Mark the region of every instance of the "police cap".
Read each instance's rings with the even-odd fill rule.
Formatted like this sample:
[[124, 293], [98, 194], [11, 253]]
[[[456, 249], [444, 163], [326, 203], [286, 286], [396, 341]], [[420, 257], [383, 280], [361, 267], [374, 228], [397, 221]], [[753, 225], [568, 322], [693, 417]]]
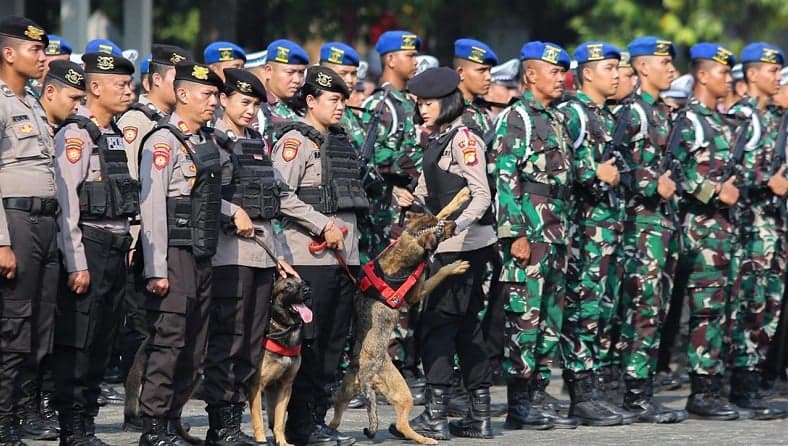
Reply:
[[345, 98], [349, 98], [350, 92], [344, 80], [334, 71], [326, 67], [320, 66], [312, 66], [307, 69], [305, 77], [305, 83], [313, 86], [319, 89], [343, 94]]
[[429, 68], [428, 69], [412, 78], [407, 85], [410, 92], [420, 98], [425, 99], [442, 98], [454, 92], [457, 88], [460, 82], [460, 76], [456, 71], [448, 67]]
[[255, 97], [259, 99], [263, 102], [267, 102], [267, 94], [265, 89], [258, 77], [251, 73], [242, 69], [230, 68], [225, 68], [223, 71], [225, 76], [224, 91], [227, 92], [235, 91], [244, 95]]
[[221, 90], [223, 88], [224, 84], [218, 75], [206, 65], [197, 63], [192, 61], [185, 61], [175, 65], [175, 81], [187, 81], [207, 85], [214, 86]]
[[47, 78], [52, 78], [68, 86], [84, 91], [86, 88], [84, 71], [79, 65], [73, 62], [64, 60], [55, 60], [49, 63], [49, 70], [47, 74]]
[[181, 62], [192, 59], [191, 54], [187, 51], [179, 46], [160, 44], [154, 44], [152, 47], [150, 61], [162, 65], [174, 66]]
[[46, 47], [48, 44], [48, 37], [43, 28], [31, 20], [25, 17], [13, 16], [9, 16], [0, 20], [0, 34], [5, 36], [23, 40], [42, 43]]
[[134, 66], [132, 62], [125, 58], [100, 52], [86, 53], [82, 57], [85, 73], [108, 74], [121, 74], [130, 75], [134, 73]]

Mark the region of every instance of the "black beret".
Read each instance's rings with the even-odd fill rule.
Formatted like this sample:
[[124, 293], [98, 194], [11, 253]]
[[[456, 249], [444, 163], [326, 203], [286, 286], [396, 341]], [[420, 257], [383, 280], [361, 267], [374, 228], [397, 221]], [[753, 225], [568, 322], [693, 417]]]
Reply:
[[130, 75], [134, 73], [134, 67], [133, 63], [124, 57], [120, 57], [110, 54], [97, 52], [82, 55], [85, 73], [108, 74], [121, 74]]
[[340, 93], [344, 95], [346, 99], [350, 96], [350, 92], [345, 82], [336, 72], [329, 68], [321, 66], [312, 66], [307, 69], [305, 79], [305, 84], [309, 84], [322, 90]]
[[459, 74], [454, 70], [448, 67], [437, 67], [428, 69], [412, 78], [407, 85], [409, 91], [416, 96], [423, 99], [441, 98], [450, 94], [456, 90], [459, 84], [460, 80]]
[[24, 40], [42, 43], [46, 47], [49, 41], [46, 33], [43, 28], [28, 18], [15, 16], [9, 16], [0, 20], [0, 34], [10, 37]]
[[152, 62], [162, 65], [174, 66], [181, 62], [188, 60], [192, 60], [193, 58], [189, 52], [179, 46], [160, 44], [154, 44], [151, 50]]
[[64, 84], [84, 91], [86, 88], [84, 71], [78, 64], [65, 60], [55, 60], [49, 63], [49, 69], [47, 76], [59, 81]]
[[176, 71], [175, 76], [175, 80], [187, 81], [207, 85], [214, 86], [221, 90], [224, 84], [219, 76], [210, 69], [207, 65], [201, 64], [191, 61], [185, 61], [175, 65]]
[[257, 76], [245, 70], [234, 68], [226, 68], [223, 70], [225, 78], [224, 91], [236, 91], [245, 95], [259, 98], [263, 102], [267, 102], [267, 93], [262, 83]]

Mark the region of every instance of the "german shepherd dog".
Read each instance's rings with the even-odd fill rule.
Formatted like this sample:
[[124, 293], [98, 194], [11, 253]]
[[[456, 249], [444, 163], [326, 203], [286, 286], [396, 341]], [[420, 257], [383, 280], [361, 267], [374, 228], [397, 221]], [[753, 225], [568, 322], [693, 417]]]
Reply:
[[[378, 430], [378, 421], [376, 401], [376, 391], [381, 392], [395, 409], [397, 418], [395, 427], [407, 438], [422, 444], [437, 444], [436, 440], [419, 435], [409, 426], [409, 416], [413, 406], [413, 399], [406, 382], [392, 362], [387, 351], [389, 340], [399, 318], [399, 309], [393, 308], [382, 301], [363, 294], [355, 300], [355, 312], [353, 324], [354, 344], [351, 363], [345, 375], [334, 409], [334, 415], [329, 427], [337, 429], [350, 400], [360, 392], [367, 401], [369, 427], [363, 431], [367, 437], [373, 438]], [[436, 215], [409, 213], [404, 230], [398, 241], [380, 255], [376, 261], [385, 278], [408, 277], [424, 263], [431, 252], [436, 249], [439, 243], [451, 237], [455, 229], [455, 222], [444, 220], [459, 209], [470, 197], [469, 189], [463, 188], [447, 206]], [[441, 268], [437, 273], [425, 280], [426, 274], [422, 274], [416, 283], [403, 298], [408, 305], [418, 304], [447, 276], [465, 273], [469, 267], [468, 261], [457, 261]]]
[[[274, 439], [277, 446], [289, 446], [284, 435], [285, 415], [292, 391], [292, 385], [301, 364], [300, 348], [302, 340], [302, 325], [312, 321], [312, 311], [304, 304], [311, 292], [310, 288], [298, 277], [279, 278], [275, 283], [273, 291], [273, 300], [266, 339], [266, 346], [259, 371], [252, 383], [249, 396], [251, 417], [255, 440], [260, 443], [266, 443], [265, 426], [262, 417], [262, 392], [265, 391], [269, 425], [273, 426]], [[276, 348], [270, 346], [272, 340]]]

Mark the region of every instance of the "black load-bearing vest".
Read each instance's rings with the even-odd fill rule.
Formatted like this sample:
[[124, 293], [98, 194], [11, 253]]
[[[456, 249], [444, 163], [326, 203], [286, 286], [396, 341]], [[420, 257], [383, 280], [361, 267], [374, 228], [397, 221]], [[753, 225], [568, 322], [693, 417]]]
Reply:
[[156, 110], [152, 105], [148, 104], [144, 104], [140, 102], [136, 102], [129, 107], [129, 111], [132, 110], [140, 111], [142, 113], [150, 120], [156, 122], [162, 119], [164, 116], [161, 112]]
[[[467, 181], [464, 177], [449, 172], [441, 168], [438, 163], [443, 153], [447, 148], [460, 128], [456, 128], [447, 133], [431, 140], [423, 156], [423, 173], [427, 187], [427, 195], [425, 199], [425, 203], [429, 211], [435, 214], [439, 213], [456, 195], [462, 188], [467, 186]], [[489, 207], [477, 222], [482, 225], [488, 225], [493, 224], [494, 220], [491, 207]], [[455, 219], [468, 207], [467, 202], [451, 215], [447, 219]]]
[[329, 127], [329, 132], [325, 137], [309, 125], [299, 122], [291, 122], [282, 127], [282, 136], [294, 128], [313, 141], [319, 146], [322, 171], [322, 184], [318, 186], [300, 187], [296, 192], [300, 200], [311, 205], [319, 212], [326, 214], [333, 214], [339, 212], [361, 212], [369, 210], [369, 202], [361, 182], [358, 156], [343, 128], [336, 126]]
[[210, 258], [215, 254], [219, 235], [222, 194], [220, 148], [213, 135], [213, 129], [206, 127], [199, 129], [205, 142], [193, 146], [179, 129], [168, 122], [169, 117], [165, 117], [143, 138], [142, 145], [154, 133], [163, 129], [171, 132], [187, 148], [186, 153], [194, 164], [196, 171], [195, 181], [192, 186], [190, 196], [167, 197], [168, 246], [190, 247], [195, 258], [200, 259]]
[[241, 138], [233, 139], [225, 133], [217, 130], [215, 134], [220, 145], [229, 153], [232, 166], [232, 176], [228, 184], [222, 185], [222, 194], [223, 198], [243, 208], [251, 219], [271, 219], [278, 216], [280, 208], [280, 186], [275, 177], [275, 171], [271, 160], [268, 154], [268, 147], [260, 135], [252, 131], [252, 138]]
[[98, 155], [101, 173], [98, 180], [85, 181], [80, 186], [78, 191], [81, 220], [109, 220], [129, 218], [135, 217], [139, 211], [139, 182], [131, 177], [129, 173], [126, 153], [121, 134], [115, 124], [111, 123], [113, 133], [103, 133], [91, 119], [80, 115], [71, 115], [64, 120], [60, 128], [73, 123], [87, 131], [94, 145], [91, 155]]

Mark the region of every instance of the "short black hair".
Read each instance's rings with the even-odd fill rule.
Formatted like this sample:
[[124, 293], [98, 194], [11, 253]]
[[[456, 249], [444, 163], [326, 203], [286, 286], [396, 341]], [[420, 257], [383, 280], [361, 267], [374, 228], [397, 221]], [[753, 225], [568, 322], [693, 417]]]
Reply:
[[748, 70], [751, 69], [760, 69], [763, 64], [762, 62], [751, 62], [747, 63], [745, 63], [742, 67], [743, 79], [746, 84], [749, 84], [748, 74]]
[[150, 60], [147, 76], [149, 84], [150, 89], [153, 85], [153, 74], [159, 74], [162, 78], [165, 77], [169, 69], [173, 68], [172, 66], [158, 63]]
[[462, 115], [465, 107], [464, 99], [459, 89], [455, 89], [455, 91], [446, 96], [436, 99], [440, 105], [440, 112], [435, 121], [435, 125], [439, 126], [450, 123]]
[[[0, 50], [5, 47], [11, 47], [17, 50], [20, 40], [9, 36], [4, 35], [0, 35]], [[0, 56], [0, 63], [4, 62], [2, 56]]]
[[60, 80], [53, 77], [49, 75], [46, 75], [42, 84], [42, 92], [48, 85], [52, 85], [58, 91], [65, 87], [69, 86]]
[[288, 100], [283, 101], [288, 105], [300, 116], [304, 116], [307, 108], [307, 104], [306, 100], [307, 96], [313, 96], [314, 98], [318, 98], [323, 95], [326, 91], [310, 83], [304, 83], [299, 89], [293, 97]]
[[705, 59], [695, 59], [690, 62], [690, 72], [693, 78], [697, 79], [697, 75], [700, 71], [709, 69], [710, 64], [717, 63], [711, 60]]
[[593, 70], [601, 61], [590, 61], [585, 63], [578, 65], [574, 74], [574, 78], [576, 83], [579, 87], [582, 87], [584, 82], [583, 75], [583, 71], [586, 67]]

